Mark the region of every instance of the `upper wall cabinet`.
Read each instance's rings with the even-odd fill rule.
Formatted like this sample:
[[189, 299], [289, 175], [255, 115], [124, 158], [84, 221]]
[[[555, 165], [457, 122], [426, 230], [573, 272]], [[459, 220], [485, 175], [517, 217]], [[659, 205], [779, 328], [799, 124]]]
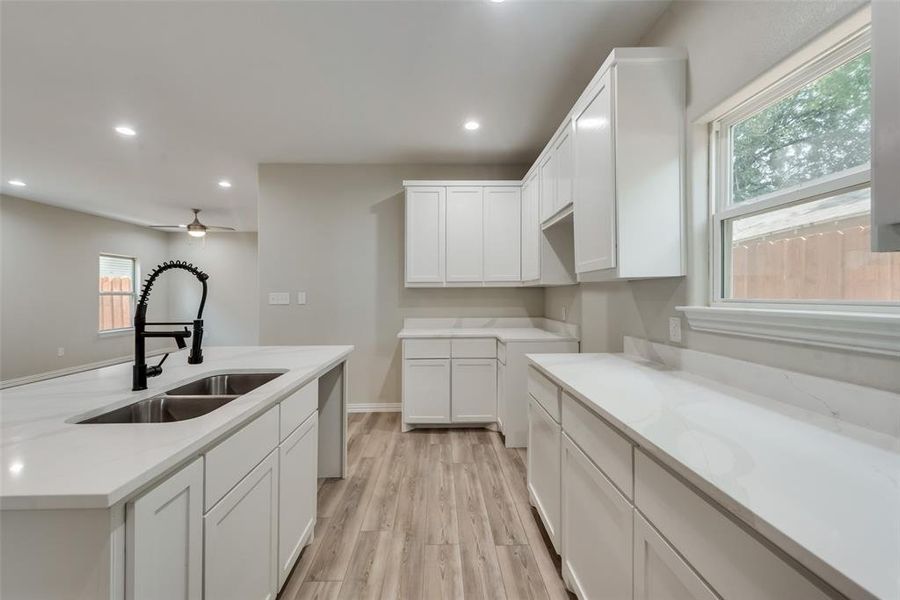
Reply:
[[872, 246], [874, 251], [900, 251], [900, 171], [897, 167], [900, 163], [900, 83], [900, 3], [887, 0], [877, 0], [872, 3], [872, 118], [873, 122], [872, 171]]
[[567, 120], [539, 161], [539, 181], [540, 187], [541, 223], [549, 221], [572, 205], [573, 199], [573, 189], [574, 159], [572, 141], [571, 120]]
[[594, 281], [682, 276], [685, 272], [683, 218], [684, 109], [686, 63], [682, 52], [668, 49], [617, 49], [577, 103], [574, 110], [574, 186], [575, 268], [579, 281]]
[[443, 284], [445, 263], [446, 205], [446, 187], [417, 187], [406, 189], [406, 284]]
[[522, 207], [521, 216], [521, 272], [523, 281], [536, 281], [540, 279], [541, 272], [540, 255], [541, 233], [539, 214], [540, 210], [539, 179], [537, 174], [533, 174], [522, 183], [521, 194]]
[[522, 203], [521, 187], [517, 186], [491, 187], [484, 188], [483, 202], [484, 226], [484, 282], [518, 282], [522, 281], [521, 242], [522, 235], [521, 224]]
[[482, 187], [473, 186], [469, 187], [447, 187], [446, 222], [446, 282], [451, 283], [481, 283], [484, 278], [484, 246], [483, 241], [484, 231], [483, 206], [484, 192]]

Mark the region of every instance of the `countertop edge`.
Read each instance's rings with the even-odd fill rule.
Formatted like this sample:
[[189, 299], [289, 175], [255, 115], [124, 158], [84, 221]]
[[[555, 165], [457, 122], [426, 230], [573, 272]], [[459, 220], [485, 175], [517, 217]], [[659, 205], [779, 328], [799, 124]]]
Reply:
[[423, 330], [422, 333], [412, 333], [408, 331], [401, 330], [397, 335], [397, 339], [432, 339], [436, 338], [441, 339], [464, 338], [493, 338], [505, 343], [528, 342], [580, 342], [580, 338], [575, 336], [559, 334], [540, 329], [547, 335], [531, 337], [518, 337], [514, 339], [505, 338], [499, 330], [500, 328], [484, 328], [484, 332], [467, 331], [455, 332], [444, 331], [437, 333], [427, 330]]
[[[879, 600], [878, 596], [856, 582], [798, 542], [775, 527], [763, 518], [683, 463], [601, 407], [596, 401], [585, 396], [557, 377], [528, 354], [528, 364], [566, 391], [599, 417], [610, 423], [629, 438], [650, 457], [678, 475], [691, 486], [766, 540], [791, 559], [836, 590], [855, 600]], [[640, 362], [651, 362], [643, 359], [619, 355], [626, 359], [633, 359]]]
[[[337, 356], [323, 364], [310, 374], [274, 391], [265, 399], [259, 401], [257, 405], [238, 416], [218, 431], [207, 434], [180, 451], [108, 494], [50, 495], [31, 496], [27, 495], [15, 496], [0, 496], [0, 511], [13, 510], [60, 510], [109, 509], [120, 503], [130, 499], [171, 472], [176, 470], [234, 432], [238, 429], [311, 381], [321, 376], [346, 360], [355, 349], [355, 345], [332, 345], [334, 349], [342, 348]], [[285, 374], [292, 373], [289, 369]]]

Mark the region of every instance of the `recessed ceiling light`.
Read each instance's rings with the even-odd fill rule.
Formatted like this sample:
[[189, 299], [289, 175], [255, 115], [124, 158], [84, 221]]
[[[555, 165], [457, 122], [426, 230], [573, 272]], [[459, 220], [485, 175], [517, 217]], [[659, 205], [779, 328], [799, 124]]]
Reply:
[[231, 182], [223, 179], [218, 182], [219, 187], [226, 188], [231, 188], [232, 186]]
[[115, 127], [115, 131], [121, 135], [127, 137], [132, 137], [136, 135], [136, 130], [130, 126], [126, 125], [119, 125]]
[[465, 122], [464, 127], [465, 129], [470, 131], [474, 131], [480, 128], [480, 123], [476, 121], [472, 120]]
[[20, 187], [25, 187], [27, 184], [23, 181], [19, 179], [12, 179], [7, 181], [9, 182], [8, 183], [13, 186]]

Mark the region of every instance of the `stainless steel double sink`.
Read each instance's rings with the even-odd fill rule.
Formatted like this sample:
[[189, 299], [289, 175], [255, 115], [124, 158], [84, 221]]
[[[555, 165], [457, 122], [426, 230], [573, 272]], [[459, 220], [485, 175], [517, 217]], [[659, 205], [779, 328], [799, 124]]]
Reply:
[[283, 372], [257, 372], [251, 373], [217, 374], [193, 381], [160, 394], [78, 422], [80, 424], [149, 423], [162, 423], [189, 420], [209, 413], [280, 376]]

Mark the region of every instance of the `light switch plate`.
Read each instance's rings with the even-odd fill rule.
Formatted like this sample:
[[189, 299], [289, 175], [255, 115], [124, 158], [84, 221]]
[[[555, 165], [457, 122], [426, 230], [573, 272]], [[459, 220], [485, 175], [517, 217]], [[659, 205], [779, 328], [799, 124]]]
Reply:
[[303, 305], [307, 304], [307, 296], [306, 292], [298, 292], [297, 295], [297, 304], [299, 305]]
[[268, 303], [271, 305], [290, 305], [290, 292], [270, 292], [268, 296]]
[[682, 336], [681, 317], [670, 317], [669, 322], [669, 339], [671, 342], [680, 343], [682, 342]]

